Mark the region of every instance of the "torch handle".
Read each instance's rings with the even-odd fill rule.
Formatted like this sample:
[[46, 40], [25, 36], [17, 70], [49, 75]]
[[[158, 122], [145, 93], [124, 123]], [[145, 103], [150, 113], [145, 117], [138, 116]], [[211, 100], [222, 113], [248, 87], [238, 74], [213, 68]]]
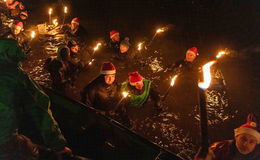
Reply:
[[167, 96], [168, 96], [168, 95], [170, 91], [170, 87], [171, 88], [170, 86], [166, 91], [162, 99], [162, 101], [165, 101]]
[[199, 88], [198, 94], [198, 98], [199, 102], [198, 102], [200, 113], [200, 121], [201, 139], [201, 147], [196, 157], [199, 158], [204, 158], [206, 157], [209, 145], [208, 138], [208, 122], [207, 113], [206, 102], [206, 98], [205, 91]]

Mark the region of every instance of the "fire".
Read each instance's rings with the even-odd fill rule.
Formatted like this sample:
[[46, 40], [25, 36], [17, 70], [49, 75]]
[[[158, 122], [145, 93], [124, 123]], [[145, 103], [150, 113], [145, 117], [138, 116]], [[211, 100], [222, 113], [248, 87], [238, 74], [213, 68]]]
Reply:
[[93, 59], [87, 64], [92, 65], [95, 59]]
[[98, 43], [94, 49], [94, 51], [98, 50], [101, 45], [101, 43]]
[[49, 15], [52, 15], [53, 9], [51, 8], [49, 8], [49, 13], [48, 11]]
[[138, 44], [138, 51], [142, 50], [142, 47], [143, 43], [142, 42]]
[[58, 24], [58, 20], [57, 19], [53, 19], [53, 21], [52, 21], [55, 26], [59, 25]]
[[3, 1], [6, 2], [6, 0]]
[[31, 37], [32, 39], [35, 38], [36, 33], [34, 32], [36, 31], [32, 31], [31, 33]]
[[225, 51], [222, 51], [218, 52], [218, 53], [216, 57], [217, 59], [221, 57], [223, 57], [221, 56], [226, 54], [226, 52]]
[[174, 86], [174, 84], [178, 76], [179, 75], [176, 75], [172, 78], [170, 86], [172, 86], [170, 87]]
[[203, 82], [199, 82], [198, 86], [202, 89], [204, 89], [204, 90], [208, 88], [209, 87], [211, 82], [211, 77], [210, 68], [214, 63], [215, 65], [216, 61], [211, 61], [209, 62], [202, 67], [203, 71], [203, 77], [204, 81]]
[[129, 94], [129, 93], [124, 91], [123, 93], [122, 91], [123, 98], [126, 98]]
[[67, 12], [68, 9], [66, 5], [64, 8], [64, 13], [68, 13]]
[[156, 33], [160, 33], [165, 31], [164, 28], [160, 28], [156, 30]]

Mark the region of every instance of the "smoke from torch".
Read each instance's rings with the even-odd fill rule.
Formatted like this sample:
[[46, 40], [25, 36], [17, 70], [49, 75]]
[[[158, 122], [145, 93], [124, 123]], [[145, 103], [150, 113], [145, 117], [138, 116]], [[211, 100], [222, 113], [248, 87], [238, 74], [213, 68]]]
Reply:
[[203, 73], [203, 82], [199, 82], [198, 85], [201, 89], [205, 90], [209, 87], [211, 82], [211, 77], [210, 68], [214, 63], [215, 65], [216, 61], [211, 61], [209, 62], [202, 67]]

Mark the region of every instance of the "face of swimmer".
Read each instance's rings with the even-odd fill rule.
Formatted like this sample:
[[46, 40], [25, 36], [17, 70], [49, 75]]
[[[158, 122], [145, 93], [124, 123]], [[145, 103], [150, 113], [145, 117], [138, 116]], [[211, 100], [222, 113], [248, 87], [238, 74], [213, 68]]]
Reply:
[[251, 153], [255, 148], [257, 144], [257, 140], [256, 137], [253, 136], [249, 134], [243, 133], [238, 135], [235, 138], [236, 142], [236, 146], [239, 152], [244, 155]]

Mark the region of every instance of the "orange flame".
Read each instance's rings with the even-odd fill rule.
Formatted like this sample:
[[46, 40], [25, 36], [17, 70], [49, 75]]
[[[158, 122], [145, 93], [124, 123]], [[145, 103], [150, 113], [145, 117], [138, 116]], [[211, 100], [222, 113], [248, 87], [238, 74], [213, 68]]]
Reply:
[[160, 28], [156, 30], [156, 33], [160, 33], [165, 31], [165, 29], [164, 28]]
[[67, 12], [68, 9], [66, 5], [64, 8], [64, 13], [68, 13]]
[[32, 39], [35, 38], [36, 33], [34, 32], [36, 31], [32, 31], [31, 33], [31, 37]]
[[58, 20], [57, 19], [53, 19], [53, 21], [52, 21], [55, 26], [58, 26]]
[[176, 75], [172, 78], [170, 86], [173, 87], [176, 80], [178, 76], [179, 75]]
[[204, 81], [203, 82], [199, 82], [198, 86], [202, 89], [204, 89], [204, 90], [208, 88], [209, 87], [211, 82], [211, 77], [210, 68], [214, 63], [215, 65], [216, 61], [211, 61], [209, 62], [202, 67], [203, 71], [203, 77]]
[[52, 14], [53, 10], [52, 8], [49, 8], [49, 12], [48, 12], [50, 16]]
[[225, 51], [222, 51], [218, 52], [218, 53], [216, 57], [217, 59], [221, 57], [223, 57], [221, 56], [226, 54], [226, 52]]
[[129, 94], [129, 93], [124, 91], [123, 93], [122, 91], [123, 98], [126, 98]]
[[143, 43], [142, 42], [138, 44], [138, 50], [139, 52], [142, 48]]
[[98, 50], [101, 45], [101, 43], [98, 43], [94, 49], [94, 51]]

